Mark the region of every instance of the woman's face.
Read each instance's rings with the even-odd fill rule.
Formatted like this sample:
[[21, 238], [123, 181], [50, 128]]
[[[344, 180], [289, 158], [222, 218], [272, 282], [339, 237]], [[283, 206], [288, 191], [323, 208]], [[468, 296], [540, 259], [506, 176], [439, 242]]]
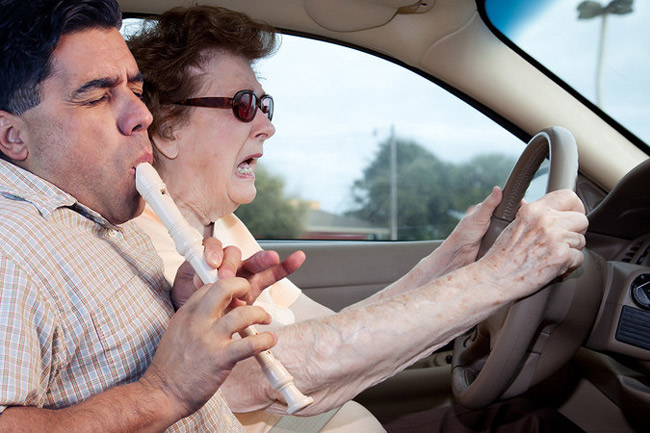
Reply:
[[[252, 122], [242, 122], [235, 117], [231, 108], [216, 108], [194, 107], [190, 109], [189, 121], [173, 132], [175, 139], [170, 141], [153, 139], [157, 146], [168, 146], [170, 159], [162, 158], [161, 172], [177, 204], [184, 210], [204, 225], [234, 211], [239, 205], [251, 202], [256, 195], [255, 182], [255, 171], [257, 160], [263, 155], [263, 142], [274, 134], [275, 129], [265, 114], [259, 108]], [[239, 90], [252, 90], [259, 96], [265, 94], [247, 60], [236, 55], [220, 53], [207, 63], [200, 72], [203, 85], [198, 93], [189, 97], [232, 97]]]

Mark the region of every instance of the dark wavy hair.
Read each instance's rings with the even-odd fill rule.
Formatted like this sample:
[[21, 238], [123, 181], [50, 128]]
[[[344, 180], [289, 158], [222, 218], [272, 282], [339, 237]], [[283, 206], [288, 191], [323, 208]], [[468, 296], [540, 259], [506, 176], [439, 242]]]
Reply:
[[0, 110], [19, 115], [39, 104], [41, 100], [41, 82], [51, 75], [51, 57], [60, 39], [64, 35], [92, 28], [120, 28], [122, 20], [119, 6], [115, 0], [0, 0]]
[[277, 47], [276, 30], [268, 24], [254, 20], [242, 13], [218, 7], [204, 6], [194, 6], [187, 8], [175, 8], [146, 21], [141, 32], [129, 38], [127, 42], [145, 79], [144, 94], [144, 101], [153, 115], [153, 122], [149, 129], [149, 134], [167, 138], [173, 138], [174, 130], [187, 120], [190, 107], [170, 105], [172, 101], [185, 99], [195, 94], [201, 86], [201, 78], [191, 71], [192, 68], [201, 68], [216, 55], [226, 52], [242, 56], [252, 62], [271, 55]]

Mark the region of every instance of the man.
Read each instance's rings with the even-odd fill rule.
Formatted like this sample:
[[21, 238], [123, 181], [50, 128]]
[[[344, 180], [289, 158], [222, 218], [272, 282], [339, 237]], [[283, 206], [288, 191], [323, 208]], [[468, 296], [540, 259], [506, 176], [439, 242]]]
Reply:
[[[243, 264], [241, 271], [257, 278], [228, 278], [200, 288], [186, 305], [174, 314], [159, 260], [148, 239], [128, 221], [142, 211], [144, 205], [135, 188], [134, 173], [138, 163], [152, 161], [151, 149], [146, 132], [152, 117], [140, 99], [143, 78], [120, 33], [121, 15], [115, 0], [1, 0], [0, 13], [0, 287], [0, 431], [161, 431], [171, 426], [169, 431], [242, 431], [216, 391], [237, 362], [275, 345], [275, 335], [267, 333], [232, 341], [232, 334], [250, 325], [269, 322], [268, 315], [255, 306], [234, 307], [252, 299], [264, 282], [273, 282], [300, 264], [277, 264], [277, 255], [263, 254]], [[235, 251], [222, 251], [214, 239], [206, 244], [206, 257], [212, 266], [221, 265], [220, 276], [234, 276], [239, 264]], [[176, 285], [191, 284], [192, 273], [186, 266], [180, 270]]]

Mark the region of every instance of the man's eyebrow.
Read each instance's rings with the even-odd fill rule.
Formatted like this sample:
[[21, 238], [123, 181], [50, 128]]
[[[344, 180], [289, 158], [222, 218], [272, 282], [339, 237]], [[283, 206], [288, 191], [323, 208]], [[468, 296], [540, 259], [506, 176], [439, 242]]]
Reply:
[[106, 77], [92, 80], [85, 83], [80, 87], [74, 91], [71, 95], [73, 99], [83, 96], [86, 92], [92, 91], [96, 89], [105, 89], [114, 87], [120, 82], [119, 78], [110, 78]]
[[127, 78], [128, 82], [131, 83], [143, 83], [144, 81], [144, 76], [142, 72], [138, 71], [137, 73], [129, 75]]
[[[104, 77], [86, 82], [72, 93], [72, 99], [78, 98], [82, 96], [86, 93], [93, 90], [98, 89], [108, 89], [116, 86], [120, 83], [121, 79], [117, 77], [109, 78], [111, 77]], [[128, 76], [127, 79], [129, 83], [144, 83], [144, 77], [142, 72], [138, 72]]]

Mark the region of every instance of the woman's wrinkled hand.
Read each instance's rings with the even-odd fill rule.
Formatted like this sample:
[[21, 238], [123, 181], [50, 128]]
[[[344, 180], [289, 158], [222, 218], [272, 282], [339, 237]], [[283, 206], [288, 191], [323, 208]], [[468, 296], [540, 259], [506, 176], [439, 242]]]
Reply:
[[[281, 261], [276, 251], [259, 251], [246, 260], [242, 260], [241, 252], [237, 247], [231, 246], [223, 248], [221, 242], [214, 238], [206, 238], [203, 243], [205, 248], [204, 254], [207, 263], [213, 268], [218, 269], [218, 275], [220, 279], [239, 277], [246, 279], [252, 288], [243, 298], [234, 298], [232, 302], [231, 307], [247, 304], [252, 304], [263, 290], [278, 281], [294, 272], [301, 267], [305, 259], [305, 254], [301, 251], [297, 251], [288, 256], [285, 260]], [[178, 310], [203, 283], [197, 276], [189, 263], [185, 261], [178, 271], [172, 289], [172, 302]]]
[[441, 251], [446, 250], [449, 258], [444, 273], [452, 271], [475, 261], [483, 238], [487, 231], [490, 224], [490, 220], [496, 208], [500, 203], [502, 199], [502, 192], [500, 188], [495, 186], [490, 194], [483, 202], [469, 208], [464, 216], [450, 235], [445, 241], [441, 247]]
[[525, 291], [516, 297], [522, 297], [543, 286], [556, 277], [561, 276], [581, 266], [584, 259], [582, 251], [586, 243], [585, 234], [588, 227], [588, 222], [583, 204], [575, 193], [569, 190], [552, 191], [536, 201], [529, 203], [522, 203], [513, 222], [499, 235], [494, 244], [480, 261], [484, 264], [485, 277], [500, 281], [508, 281], [511, 288], [519, 286]]

